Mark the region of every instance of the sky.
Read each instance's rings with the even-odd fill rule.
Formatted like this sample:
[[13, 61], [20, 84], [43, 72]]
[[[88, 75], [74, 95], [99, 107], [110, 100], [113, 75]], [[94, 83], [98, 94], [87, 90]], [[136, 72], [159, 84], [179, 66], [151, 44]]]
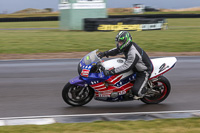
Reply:
[[[133, 4], [142, 4], [156, 8], [176, 9], [182, 8], [199, 7], [200, 7], [200, 0], [107, 0], [107, 8], [119, 8], [132, 7]], [[5, 13], [11, 13], [28, 8], [34, 8], [38, 9], [51, 8], [55, 11], [59, 10], [58, 9], [58, 4], [59, 0], [0, 0], [0, 14]]]

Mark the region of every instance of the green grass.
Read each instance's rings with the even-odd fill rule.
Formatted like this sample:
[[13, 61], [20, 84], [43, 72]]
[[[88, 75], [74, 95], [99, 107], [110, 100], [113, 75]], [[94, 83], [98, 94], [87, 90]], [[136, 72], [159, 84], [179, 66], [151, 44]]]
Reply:
[[[142, 15], [145, 14], [143, 15], [148, 14], [200, 14], [200, 11], [175, 11], [177, 12], [173, 11], [169, 11], [171, 12], [144, 12], [143, 14], [139, 14]], [[120, 12], [120, 10], [116, 12], [112, 12], [108, 14], [111, 15], [139, 15], [137, 14], [133, 14], [133, 11]]]
[[[200, 11], [176, 11], [164, 12], [158, 11], [160, 12], [145, 12], [142, 14], [200, 14]], [[113, 12], [113, 11], [109, 13], [108, 11], [109, 16], [110, 15], [139, 15], [137, 14], [133, 14], [133, 10], [128, 9], [130, 10], [125, 10], [122, 8], [117, 9], [116, 7], [115, 12]]]
[[[20, 53], [24, 54], [35, 53], [48, 53], [63, 52], [86, 51], [90, 51], [96, 49], [100, 49], [101, 51], [108, 50], [115, 47], [115, 43], [114, 39], [117, 33], [118, 32], [95, 32], [73, 31], [47, 30], [0, 30], [0, 53], [6, 53], [11, 54]], [[169, 30], [140, 31], [133, 31], [129, 32], [133, 35], [133, 40], [146, 51], [153, 52], [159, 51], [164, 52], [200, 52], [200, 18], [194, 18], [192, 19], [168, 19], [169, 26]], [[0, 28], [40, 28], [58, 28], [58, 24], [57, 20], [52, 22], [20, 22], [0, 23]]]
[[171, 11], [169, 12], [146, 12], [143, 14], [200, 14], [200, 11]]
[[[19, 14], [0, 14], [0, 18], [16, 18], [31, 17], [42, 17], [55, 16], [59, 16], [59, 12], [53, 12], [51, 13], [35, 13], [27, 14], [29, 13]], [[120, 8], [114, 8], [116, 9], [112, 9], [112, 11], [109, 11], [109, 8], [108, 11], [108, 15], [134, 15], [133, 12], [133, 10], [132, 9]], [[160, 12], [146, 12], [143, 14], [200, 14], [200, 11], [178, 11], [164, 12], [158, 11]]]
[[[0, 22], [0, 29], [15, 28], [58, 28], [59, 22], [60, 21], [38, 21], [36, 22]], [[2, 32], [1, 30], [0, 32]]]
[[176, 132], [185, 133], [199, 133], [200, 131], [200, 119], [198, 118], [191, 118], [189, 119], [160, 119], [149, 121], [134, 121], [106, 122], [99, 121], [90, 123], [81, 123], [61, 124], [55, 124], [38, 126], [34, 125], [14, 126], [8, 126], [0, 127], [0, 132], [3, 133], [91, 133], [89, 132], [98, 133], [178, 133]]
[[59, 15], [58, 11], [56, 14], [56, 12], [54, 13], [35, 13], [27, 14], [29, 13], [19, 14], [0, 14], [0, 18], [16, 18], [31, 17], [43, 17], [54, 16], [58, 16]]
[[180, 18], [178, 19], [167, 19], [169, 26], [170, 27], [177, 26], [181, 26], [182, 29], [187, 29], [191, 27], [194, 27], [199, 28], [200, 26], [200, 18]]

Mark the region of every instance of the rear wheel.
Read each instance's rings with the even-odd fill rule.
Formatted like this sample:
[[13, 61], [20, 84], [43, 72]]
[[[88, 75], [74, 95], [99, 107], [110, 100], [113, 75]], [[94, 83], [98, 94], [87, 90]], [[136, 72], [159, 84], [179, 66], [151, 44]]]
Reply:
[[72, 106], [81, 106], [86, 104], [91, 101], [94, 96], [94, 91], [91, 87], [87, 86], [88, 87], [82, 86], [73, 85], [69, 83], [67, 83], [64, 87], [62, 92], [62, 96], [65, 102], [68, 104]]
[[143, 102], [147, 104], [157, 104], [165, 100], [168, 96], [171, 90], [170, 81], [169, 83], [168, 79], [163, 76], [159, 76], [157, 81], [153, 82], [153, 86], [154, 86], [151, 91], [149, 95], [147, 93], [147, 96], [145, 96], [140, 100]]

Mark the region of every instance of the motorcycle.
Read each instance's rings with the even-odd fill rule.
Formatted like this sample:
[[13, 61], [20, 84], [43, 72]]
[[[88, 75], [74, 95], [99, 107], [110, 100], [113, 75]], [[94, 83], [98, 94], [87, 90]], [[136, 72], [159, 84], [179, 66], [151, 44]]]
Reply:
[[[81, 106], [86, 104], [93, 99], [103, 101], [109, 102], [113, 102], [126, 101], [135, 100], [131, 93], [131, 88], [134, 84], [135, 79], [137, 74], [131, 70], [125, 73], [107, 76], [104, 75], [104, 71], [121, 66], [125, 63], [125, 58], [118, 58], [110, 59], [106, 61], [101, 60], [97, 55], [98, 50], [94, 50], [85, 56], [81, 59], [78, 65], [78, 70], [79, 76], [72, 79], [65, 85], [62, 91], [62, 97], [66, 103], [72, 106]], [[178, 60], [174, 57], [164, 57], [160, 58], [151, 59], [153, 66], [153, 71], [145, 87], [147, 88], [147, 92], [144, 97], [139, 99], [143, 102], [147, 104], [157, 104], [165, 100], [168, 96], [170, 92], [171, 88], [170, 83], [167, 78], [162, 75], [172, 69], [175, 65]]]

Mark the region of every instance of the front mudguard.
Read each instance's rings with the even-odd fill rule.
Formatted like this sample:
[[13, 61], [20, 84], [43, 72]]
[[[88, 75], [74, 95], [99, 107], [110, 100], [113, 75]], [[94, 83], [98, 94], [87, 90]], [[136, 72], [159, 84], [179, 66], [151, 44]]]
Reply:
[[71, 83], [69, 84], [80, 86], [85, 86], [85, 84], [88, 84], [83, 80], [82, 80], [80, 76], [78, 76], [74, 78], [69, 81]]

